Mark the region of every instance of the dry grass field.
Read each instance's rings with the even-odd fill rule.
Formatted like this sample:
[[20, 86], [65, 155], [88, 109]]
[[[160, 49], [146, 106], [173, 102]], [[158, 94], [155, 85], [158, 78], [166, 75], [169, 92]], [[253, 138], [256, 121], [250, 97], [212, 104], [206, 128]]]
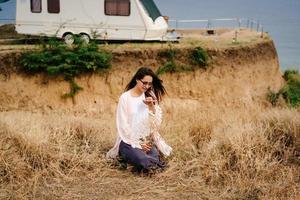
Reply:
[[1, 112], [0, 117], [0, 143], [1, 148], [0, 177], [0, 199], [184, 199], [295, 199], [300, 190], [300, 116], [299, 111], [286, 108], [263, 108], [259, 105], [253, 105], [248, 109], [237, 109], [220, 106], [204, 109], [196, 105], [192, 109], [190, 106], [176, 105], [167, 100], [163, 107], [165, 112], [164, 122], [161, 133], [174, 149], [173, 155], [167, 159], [169, 167], [163, 172], [148, 177], [131, 174], [130, 170], [120, 170], [117, 163], [105, 159], [105, 153], [113, 144], [115, 137], [114, 118], [113, 113], [109, 113], [105, 116], [100, 115], [95, 118], [69, 115], [33, 113], [29, 111], [17, 111]]

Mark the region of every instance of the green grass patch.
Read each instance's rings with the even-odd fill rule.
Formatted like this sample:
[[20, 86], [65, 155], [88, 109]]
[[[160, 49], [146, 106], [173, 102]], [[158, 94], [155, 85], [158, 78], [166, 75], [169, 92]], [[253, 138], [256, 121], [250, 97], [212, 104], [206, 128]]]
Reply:
[[169, 61], [162, 66], [160, 66], [156, 72], [157, 75], [159, 75], [169, 72], [174, 73], [172, 72], [177, 72], [178, 68], [177, 70], [177, 67], [174, 62], [170, 61]]

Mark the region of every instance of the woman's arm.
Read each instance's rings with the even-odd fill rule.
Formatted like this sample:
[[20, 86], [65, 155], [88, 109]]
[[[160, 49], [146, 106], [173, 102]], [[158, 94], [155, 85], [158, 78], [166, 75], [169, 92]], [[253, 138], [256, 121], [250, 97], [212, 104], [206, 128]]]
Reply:
[[118, 134], [123, 142], [124, 142], [130, 145], [134, 148], [138, 148], [142, 149], [141, 144], [140, 146], [139, 141], [135, 141], [131, 135], [132, 131], [128, 123], [128, 116], [129, 114], [127, 110], [126, 97], [123, 95], [122, 95], [119, 100], [118, 107], [117, 106], [116, 122]]

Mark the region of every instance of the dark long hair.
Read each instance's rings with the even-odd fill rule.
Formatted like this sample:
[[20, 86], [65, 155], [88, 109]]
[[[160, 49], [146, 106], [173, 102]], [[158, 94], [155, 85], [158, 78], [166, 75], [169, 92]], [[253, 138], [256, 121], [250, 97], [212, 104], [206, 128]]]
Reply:
[[[152, 81], [152, 85], [151, 89], [152, 89], [159, 103], [161, 100], [163, 95], [164, 96], [166, 93], [166, 91], [163, 85], [163, 81], [160, 79], [158, 77], [150, 68], [146, 67], [142, 67], [138, 69], [138, 70], [131, 80], [127, 85], [125, 89], [127, 91], [135, 87], [136, 83], [137, 85], [136, 80], [141, 80], [146, 76], [151, 76], [153, 80]], [[146, 91], [146, 95], [147, 97], [147, 93]]]

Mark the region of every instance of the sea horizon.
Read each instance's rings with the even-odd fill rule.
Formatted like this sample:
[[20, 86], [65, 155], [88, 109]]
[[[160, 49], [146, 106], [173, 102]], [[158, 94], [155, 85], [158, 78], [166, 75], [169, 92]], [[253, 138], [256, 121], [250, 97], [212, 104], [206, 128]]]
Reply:
[[[235, 18], [252, 19], [259, 22], [263, 26], [263, 31], [268, 33], [272, 37], [278, 54], [281, 70], [283, 71], [287, 69], [295, 69], [300, 70], [300, 57], [299, 59], [300, 51], [300, 1], [298, 0], [230, 0], [226, 0], [226, 4], [219, 0], [202, 1], [192, 0], [155, 0], [156, 3], [162, 14], [170, 17], [170, 19], [184, 20], [197, 19], [206, 19]], [[281, 14], [277, 14], [279, 10]], [[182, 12], [183, 10], [189, 12]]]

